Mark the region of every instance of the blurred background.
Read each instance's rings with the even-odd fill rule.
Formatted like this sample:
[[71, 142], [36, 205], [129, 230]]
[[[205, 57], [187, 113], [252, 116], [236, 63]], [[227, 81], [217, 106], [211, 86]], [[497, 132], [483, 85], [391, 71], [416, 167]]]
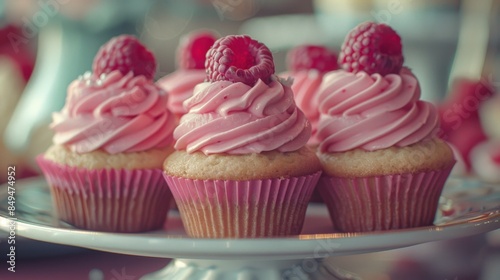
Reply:
[[[442, 118], [442, 136], [456, 147], [460, 163], [454, 172], [463, 176], [479, 176], [490, 181], [500, 182], [498, 177], [482, 177], [474, 166], [474, 148], [485, 144], [492, 145], [483, 154], [497, 153], [499, 161], [490, 160], [485, 164], [498, 174], [500, 162], [500, 103], [495, 92], [500, 80], [498, 51], [499, 47], [500, 23], [498, 19], [500, 0], [238, 0], [0, 0], [0, 170], [6, 170], [8, 165], [16, 165], [19, 178], [35, 176], [39, 173], [33, 159], [50, 145], [52, 134], [48, 128], [52, 112], [62, 109], [68, 84], [86, 71], [90, 71], [93, 58], [99, 47], [111, 37], [121, 34], [136, 34], [155, 54], [159, 63], [156, 79], [160, 78], [176, 70], [175, 51], [182, 35], [201, 28], [209, 28], [222, 35], [235, 34], [248, 34], [266, 44], [273, 51], [277, 73], [286, 70], [285, 55], [290, 48], [302, 44], [321, 44], [338, 51], [347, 32], [362, 21], [378, 21], [392, 26], [402, 37], [406, 66], [411, 68], [420, 81], [423, 99], [433, 102], [439, 106]], [[374, 275], [367, 274], [366, 279], [446, 279], [499, 279], [500, 271], [489, 272], [500, 266], [499, 241], [493, 236], [480, 236], [467, 242], [470, 246], [466, 248], [457, 247], [457, 243], [445, 244], [438, 251], [435, 246], [417, 249], [418, 253], [402, 251], [391, 257], [386, 266]], [[437, 251], [448, 252], [448, 248], [460, 248], [452, 251], [456, 261], [439, 270], [434, 262], [428, 260]], [[434, 273], [436, 277], [410, 278], [416, 271]], [[461, 266], [463, 275], [450, 275]], [[0, 183], [5, 181], [5, 172], [0, 172]], [[387, 270], [399, 268], [394, 277]], [[478, 260], [472, 265], [466, 258]], [[486, 278], [493, 274], [498, 278]]]
[[[67, 86], [74, 79], [91, 69], [92, 60], [99, 47], [110, 38], [123, 33], [134, 34], [152, 49], [159, 63], [156, 79], [160, 78], [176, 70], [175, 51], [182, 35], [201, 28], [210, 28], [221, 35], [236, 34], [248, 34], [268, 45], [274, 54], [277, 73], [286, 70], [285, 55], [290, 48], [302, 44], [318, 44], [327, 46], [338, 52], [347, 32], [361, 22], [370, 20], [390, 24], [402, 37], [406, 66], [410, 67], [419, 79], [422, 90], [422, 98], [440, 104], [449, 96], [465, 87], [453, 88], [453, 81], [459, 79], [468, 81], [472, 89], [459, 98], [465, 99], [482, 85], [491, 93], [499, 80], [496, 69], [500, 62], [496, 55], [499, 43], [498, 0], [446, 0], [432, 1], [398, 0], [189, 0], [182, 1], [166, 0], [38, 0], [2, 0], [0, 5], [1, 77], [4, 86], [1, 90], [0, 117], [2, 168], [7, 162], [16, 163], [27, 176], [37, 172], [33, 158], [45, 150], [52, 138], [47, 127], [51, 120], [51, 113], [61, 109], [64, 104]], [[483, 100], [475, 99], [469, 107], [479, 107]], [[461, 113], [454, 107], [454, 114]]]

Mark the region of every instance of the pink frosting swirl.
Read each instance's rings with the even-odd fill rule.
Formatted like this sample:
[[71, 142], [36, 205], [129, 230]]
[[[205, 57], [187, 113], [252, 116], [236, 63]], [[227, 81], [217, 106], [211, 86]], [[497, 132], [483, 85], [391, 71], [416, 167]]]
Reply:
[[167, 92], [169, 96], [167, 106], [175, 115], [179, 118], [187, 112], [187, 108], [184, 108], [183, 103], [186, 99], [190, 98], [193, 94], [194, 87], [205, 80], [206, 74], [205, 69], [180, 69], [158, 80], [157, 84]]
[[293, 78], [293, 83], [291, 87], [294, 94], [295, 101], [300, 110], [303, 111], [308, 120], [310, 121], [312, 129], [312, 134], [307, 144], [312, 145], [317, 145], [319, 142], [316, 136], [318, 123], [320, 115], [318, 110], [319, 102], [317, 93], [324, 75], [325, 74], [313, 69], [311, 70], [305, 70], [286, 72], [279, 76], [286, 78], [289, 77]]
[[319, 148], [321, 152], [341, 152], [359, 148], [369, 151], [387, 148], [392, 146], [403, 147], [435, 136], [439, 126], [437, 109], [432, 104], [420, 100], [420, 89], [417, 79], [408, 71], [403, 71], [399, 74], [391, 74], [384, 76], [377, 74], [369, 75], [365, 72], [353, 73], [339, 70], [328, 73], [324, 78], [318, 94], [321, 101], [319, 109], [321, 115], [318, 127], [318, 137], [321, 142]]
[[219, 81], [212, 83], [201, 83], [195, 88], [194, 95], [184, 103], [189, 112], [182, 117], [179, 125], [174, 132], [174, 137], [177, 141], [174, 148], [190, 152], [200, 151], [207, 155], [217, 153], [240, 154], [256, 153], [275, 150], [286, 152], [297, 150], [305, 145], [310, 136], [311, 130], [310, 124], [301, 111], [295, 105], [291, 88], [275, 80], [268, 85], [260, 80], [252, 87], [240, 82]]
[[65, 145], [75, 152], [83, 153], [101, 149], [111, 154], [123, 152], [133, 152], [164, 147], [171, 144], [175, 121], [170, 111], [166, 108], [167, 96], [164, 91], [143, 76], [133, 76], [131, 72], [125, 76], [118, 71], [114, 71], [99, 79], [87, 74], [83, 77], [72, 82], [69, 87], [66, 103], [61, 112], [54, 113], [51, 127], [55, 132], [53, 143]]

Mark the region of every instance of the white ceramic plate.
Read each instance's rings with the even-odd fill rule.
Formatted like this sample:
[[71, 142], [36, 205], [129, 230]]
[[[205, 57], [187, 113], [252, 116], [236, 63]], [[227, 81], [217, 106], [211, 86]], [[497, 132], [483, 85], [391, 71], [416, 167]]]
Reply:
[[[284, 238], [238, 239], [193, 239], [185, 235], [179, 215], [175, 210], [170, 212], [166, 230], [135, 234], [118, 234], [81, 230], [59, 221], [53, 215], [48, 188], [43, 178], [20, 180], [16, 183], [16, 212], [17, 224], [16, 235], [47, 242], [125, 254], [156, 257], [196, 259], [217, 259], [278, 260], [312, 258], [323, 258], [328, 256], [347, 255], [394, 249], [433, 241], [464, 237], [491, 231], [500, 228], [500, 187], [470, 179], [451, 179], [447, 182], [441, 203], [441, 207], [436, 216], [435, 225], [427, 227], [366, 233], [337, 233], [333, 232], [326, 208], [321, 204], [311, 204], [308, 210], [303, 234]], [[0, 230], [9, 231], [10, 218], [6, 209], [7, 203], [7, 186], [0, 186]]]

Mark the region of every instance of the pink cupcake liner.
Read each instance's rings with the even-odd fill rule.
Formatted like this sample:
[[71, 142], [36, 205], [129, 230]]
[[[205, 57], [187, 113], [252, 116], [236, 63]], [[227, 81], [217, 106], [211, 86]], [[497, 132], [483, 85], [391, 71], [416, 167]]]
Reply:
[[196, 180], [164, 175], [179, 209], [184, 226], [189, 236], [201, 238], [249, 238], [293, 235], [300, 234], [304, 222], [306, 209], [313, 190], [322, 172], [318, 172], [312, 175], [280, 179], [246, 180], [242, 181], [230, 180]]
[[318, 185], [318, 189], [326, 203], [335, 229], [346, 232], [359, 232], [407, 228], [432, 225], [435, 217], [441, 192], [453, 166], [441, 170], [417, 173], [399, 174], [359, 178], [342, 178], [326, 176], [322, 176]]
[[60, 219], [79, 228], [91, 230], [115, 232], [142, 232], [161, 228], [166, 220], [167, 214], [172, 196], [165, 181], [162, 177], [162, 171], [158, 169], [143, 170], [107, 169], [92, 170], [67, 166], [47, 160], [42, 155], [37, 157], [37, 162], [43, 172], [50, 187], [54, 205]]

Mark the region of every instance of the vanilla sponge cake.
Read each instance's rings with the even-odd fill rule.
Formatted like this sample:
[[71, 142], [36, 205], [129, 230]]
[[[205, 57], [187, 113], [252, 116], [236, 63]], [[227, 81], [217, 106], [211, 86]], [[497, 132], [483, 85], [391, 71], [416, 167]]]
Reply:
[[144, 151], [136, 152], [110, 154], [100, 150], [92, 151], [80, 154], [70, 151], [65, 145], [52, 145], [43, 155], [44, 158], [53, 162], [70, 166], [95, 170], [102, 169], [126, 169], [130, 170], [137, 169], [152, 169], [161, 167], [166, 157], [173, 152], [173, 148], [171, 146], [162, 148], [155, 148]]
[[391, 147], [384, 149], [367, 152], [361, 149], [356, 149], [341, 153], [318, 153], [318, 157], [320, 158], [325, 174], [331, 176], [350, 178], [351, 177], [364, 177], [395, 174], [412, 173], [434, 170], [440, 170], [454, 164], [454, 157], [451, 148], [441, 139], [436, 138], [431, 140], [418, 142], [412, 145], [404, 147]]
[[177, 151], [171, 154], [164, 163], [164, 169], [167, 174], [174, 176], [192, 179], [249, 180], [255, 179], [286, 178], [307, 175], [314, 173], [322, 169], [317, 156], [305, 146], [297, 151], [284, 153], [275, 151], [238, 155], [215, 154], [206, 156], [202, 153], [195, 153], [189, 154], [184, 151]]

